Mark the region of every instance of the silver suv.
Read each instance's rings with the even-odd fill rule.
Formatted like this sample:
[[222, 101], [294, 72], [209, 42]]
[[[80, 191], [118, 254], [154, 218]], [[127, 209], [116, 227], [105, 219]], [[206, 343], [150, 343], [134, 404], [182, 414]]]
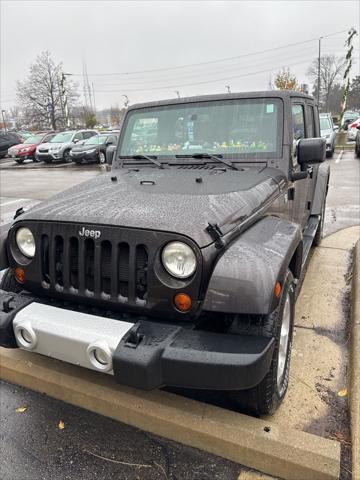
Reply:
[[99, 133], [95, 130], [78, 130], [76, 131], [67, 131], [61, 132], [54, 136], [50, 142], [41, 144], [37, 147], [35, 156], [36, 156], [37, 161], [43, 161], [47, 163], [64, 160], [62, 161], [71, 162], [70, 152], [71, 148], [77, 144], [82, 144], [87, 139]]

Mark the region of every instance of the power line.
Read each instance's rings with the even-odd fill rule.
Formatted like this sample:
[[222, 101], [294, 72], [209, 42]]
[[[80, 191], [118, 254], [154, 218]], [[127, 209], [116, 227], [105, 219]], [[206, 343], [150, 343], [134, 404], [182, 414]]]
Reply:
[[[218, 63], [224, 62], [247, 57], [264, 53], [267, 53], [287, 48], [312, 42], [318, 41], [318, 37], [307, 40], [293, 43], [281, 46], [263, 50], [254, 52], [226, 58], [220, 59], [181, 65], [170, 67], [165, 67], [154, 69], [133, 71], [129, 72], [109, 73], [93, 73], [87, 75], [94, 76], [107, 76], [126, 75], [130, 75], [142, 73], [151, 73], [163, 71], [176, 70], [184, 68], [193, 67]], [[324, 38], [327, 38], [331, 36], [337, 35], [348, 31], [348, 29], [340, 31], [321, 36]], [[79, 73], [75, 73], [72, 75], [81, 76], [84, 74]]]
[[[170, 82], [175, 80], [192, 78], [207, 75], [219, 75], [219, 67], [214, 70], [212, 66], [212, 70], [195, 72], [181, 72], [174, 77], [174, 73], [166, 77], [162, 76], [158, 78], [153, 77], [141, 79], [129, 78], [123, 80], [119, 79], [114, 83], [98, 83], [99, 80], [95, 81], [97, 86], [110, 86], [119, 85], [119, 82], [126, 81], [126, 84], [121, 84], [122, 87], [129, 86], [135, 86], [136, 82], [141, 84], [146, 83], [153, 83], [161, 81], [166, 81]], [[293, 54], [290, 52], [280, 58], [267, 57], [263, 59], [259, 59], [254, 62], [254, 58], [249, 65], [243, 62], [221, 67], [221, 73], [228, 73], [237, 72], [239, 68], [243, 69], [254, 68], [261, 66], [270, 62], [272, 64], [276, 61], [285, 63], [290, 60], [307, 57], [311, 54], [312, 49], [305, 49], [300, 52]], [[314, 58], [316, 58], [316, 53], [314, 50]]]
[[[120, 90], [96, 90], [97, 93], [107, 93], [130, 92], [136, 92], [151, 91], [156, 90], [171, 89], [180, 87], [207, 84], [216, 83], [222, 81], [226, 81], [234, 79], [241, 78], [258, 74], [265, 73], [282, 68], [285, 65], [279, 65], [281, 66], [274, 67], [270, 69], [268, 68], [264, 70], [257, 71], [249, 73], [237, 75], [229, 77], [217, 78], [219, 79], [201, 81], [182, 84], [177, 84], [162, 86], [147, 88], [132, 89], [124, 88]], [[309, 59], [308, 59], [301, 62], [297, 62], [292, 64], [288, 64], [287, 67], [289, 67], [309, 62]]]

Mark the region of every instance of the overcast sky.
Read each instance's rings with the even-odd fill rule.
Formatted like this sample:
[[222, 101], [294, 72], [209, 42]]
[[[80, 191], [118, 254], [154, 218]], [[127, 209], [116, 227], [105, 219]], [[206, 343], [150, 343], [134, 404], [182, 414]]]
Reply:
[[[322, 53], [343, 54], [346, 32], [335, 35], [330, 34], [347, 30], [353, 25], [359, 32], [360, 16], [360, 1], [242, 1], [220, 2], [130, 1], [31, 1], [1, 0], [1, 49], [0, 100], [1, 108], [7, 109], [16, 102], [16, 81], [24, 79], [32, 62], [41, 51], [49, 50], [56, 62], [63, 62], [64, 72], [73, 73], [81, 94], [83, 87], [83, 64], [86, 63], [90, 84], [94, 84], [96, 107], [101, 108], [123, 103], [125, 93], [132, 102], [175, 97], [177, 89], [181, 96], [225, 92], [228, 84], [232, 91], [266, 90], [270, 79], [283, 66], [289, 66], [301, 83], [310, 83], [306, 76], [308, 65], [317, 55], [318, 44], [316, 38], [332, 35], [322, 40]], [[351, 76], [360, 75], [358, 59]], [[355, 43], [355, 55], [359, 60], [359, 36]], [[279, 48], [294, 43], [298, 45]]]

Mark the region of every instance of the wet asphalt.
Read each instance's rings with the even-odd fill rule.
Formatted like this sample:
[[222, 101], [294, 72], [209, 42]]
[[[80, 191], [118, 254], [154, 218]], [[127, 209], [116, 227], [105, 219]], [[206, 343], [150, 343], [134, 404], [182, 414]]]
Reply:
[[[207, 453], [166, 440], [112, 420], [19, 387], [0, 382], [0, 479], [5, 480], [56, 480], [109, 479], [147, 480], [154, 479], [202, 480], [211, 479], [228, 480], [237, 479], [243, 467]], [[16, 209], [32, 205], [66, 188], [103, 173], [105, 169], [95, 165], [84, 166], [64, 165], [46, 166], [42, 164], [17, 165], [8, 159], [0, 161], [0, 200], [1, 226], [10, 221]], [[331, 180], [327, 202], [325, 236], [346, 227], [359, 224], [360, 214], [359, 208], [360, 162], [350, 150], [341, 154], [337, 152], [331, 161]], [[23, 413], [16, 413], [17, 407], [27, 407]], [[59, 421], [64, 422], [64, 429], [59, 429]]]

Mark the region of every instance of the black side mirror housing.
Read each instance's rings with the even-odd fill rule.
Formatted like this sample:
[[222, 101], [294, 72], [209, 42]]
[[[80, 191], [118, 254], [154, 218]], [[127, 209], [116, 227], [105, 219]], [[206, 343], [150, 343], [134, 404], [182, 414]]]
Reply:
[[302, 166], [321, 163], [325, 161], [326, 151], [326, 140], [322, 138], [308, 138], [299, 140], [297, 148], [297, 157], [298, 163]]
[[359, 124], [356, 128], [356, 129], [360, 130], [360, 126]]

